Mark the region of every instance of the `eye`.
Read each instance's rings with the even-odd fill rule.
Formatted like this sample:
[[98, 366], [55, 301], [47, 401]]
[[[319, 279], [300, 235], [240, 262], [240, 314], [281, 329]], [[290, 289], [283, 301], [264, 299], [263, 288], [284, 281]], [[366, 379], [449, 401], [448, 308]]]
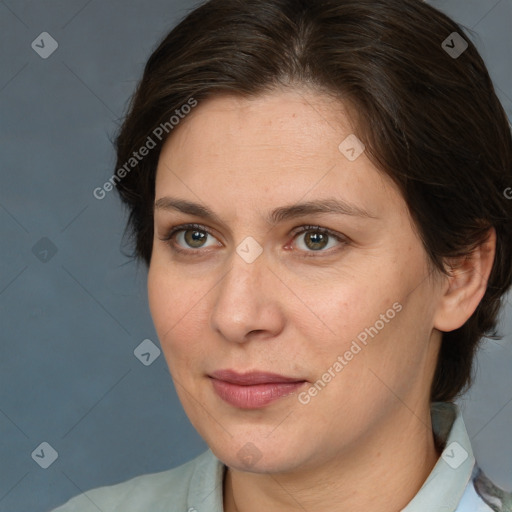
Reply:
[[209, 247], [206, 242], [210, 234], [202, 230], [196, 229], [185, 229], [187, 230], [182, 230], [177, 234], [176, 239], [178, 242], [182, 242], [188, 246], [194, 249], [205, 247]]
[[[170, 245], [172, 250], [178, 253], [185, 253], [191, 256], [200, 255], [203, 248], [223, 246], [212, 234], [210, 230], [205, 226], [197, 224], [186, 224], [171, 228], [168, 234], [160, 239]], [[293, 241], [297, 240], [296, 244], [300, 251], [307, 254], [303, 256], [313, 256], [314, 253], [331, 253], [330, 249], [337, 246], [343, 246], [347, 244], [349, 240], [341, 234], [319, 226], [302, 226], [293, 233]], [[290, 243], [285, 249], [290, 248]]]
[[302, 226], [299, 231], [295, 233], [294, 239], [298, 241], [297, 245], [299, 249], [308, 252], [327, 252], [327, 250], [338, 245], [343, 245], [347, 243], [347, 239], [341, 235], [334, 232], [326, 228], [315, 226]]
[[[162, 240], [168, 243], [172, 249], [178, 252], [184, 252], [193, 253], [195, 250], [213, 246], [217, 246], [222, 245], [213, 236], [209, 230], [204, 226], [197, 224], [187, 224], [187, 225], [173, 227], [166, 237], [162, 238]], [[209, 242], [208, 237], [214, 239]]]

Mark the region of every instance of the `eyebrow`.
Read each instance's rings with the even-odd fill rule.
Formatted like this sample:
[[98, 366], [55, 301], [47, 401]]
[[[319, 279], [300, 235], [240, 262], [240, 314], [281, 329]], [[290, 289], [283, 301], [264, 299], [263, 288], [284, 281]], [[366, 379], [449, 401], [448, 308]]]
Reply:
[[[266, 220], [267, 224], [274, 224], [299, 217], [321, 213], [344, 215], [375, 219], [379, 218], [359, 206], [340, 199], [329, 198], [321, 200], [312, 201], [276, 208], [267, 215]], [[185, 200], [169, 197], [163, 197], [156, 200], [154, 207], [155, 209], [167, 211], [175, 210], [189, 215], [200, 217], [223, 225], [222, 219], [210, 209], [203, 205]]]

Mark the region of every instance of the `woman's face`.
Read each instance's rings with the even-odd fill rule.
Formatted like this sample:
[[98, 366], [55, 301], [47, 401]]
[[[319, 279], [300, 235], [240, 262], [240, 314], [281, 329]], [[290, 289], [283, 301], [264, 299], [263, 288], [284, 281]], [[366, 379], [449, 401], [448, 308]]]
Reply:
[[[162, 149], [156, 179], [155, 237], [148, 279], [149, 300], [152, 317], [181, 402], [192, 423], [218, 457], [231, 467], [259, 472], [313, 468], [376, 439], [399, 435], [396, 421], [422, 424], [422, 417], [429, 406], [429, 391], [441, 335], [433, 326], [442, 286], [430, 273], [425, 252], [411, 222], [405, 202], [390, 179], [376, 170], [358, 143], [342, 104], [313, 92], [287, 90], [249, 99], [221, 96], [202, 102], [175, 130]], [[258, 375], [251, 381], [227, 382], [250, 372], [273, 373], [287, 378]], [[183, 226], [168, 240], [171, 230]]]

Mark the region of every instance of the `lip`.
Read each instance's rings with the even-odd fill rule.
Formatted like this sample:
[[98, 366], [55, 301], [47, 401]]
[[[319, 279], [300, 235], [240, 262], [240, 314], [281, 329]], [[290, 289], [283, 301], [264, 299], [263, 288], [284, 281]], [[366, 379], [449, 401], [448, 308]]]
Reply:
[[233, 406], [244, 409], [256, 409], [264, 407], [278, 399], [292, 394], [299, 388], [305, 384], [307, 380], [266, 372], [254, 371], [241, 374], [231, 370], [221, 370], [213, 372], [210, 376], [213, 388], [217, 395], [226, 402]]
[[261, 384], [280, 383], [305, 382], [306, 379], [290, 377], [268, 372], [254, 371], [243, 373], [239, 373], [234, 370], [228, 369], [214, 371], [210, 376], [218, 380], [240, 385], [252, 385]]

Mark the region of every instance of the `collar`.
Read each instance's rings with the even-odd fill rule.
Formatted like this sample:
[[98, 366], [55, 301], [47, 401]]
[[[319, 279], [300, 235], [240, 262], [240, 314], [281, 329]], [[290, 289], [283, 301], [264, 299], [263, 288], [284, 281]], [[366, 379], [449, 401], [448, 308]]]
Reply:
[[460, 501], [471, 478], [475, 464], [475, 460], [468, 434], [459, 407], [453, 403], [445, 402], [433, 402], [431, 406], [432, 427], [435, 435], [445, 447], [441, 455], [426, 481], [413, 499], [401, 512], [445, 512], [455, 510]]

